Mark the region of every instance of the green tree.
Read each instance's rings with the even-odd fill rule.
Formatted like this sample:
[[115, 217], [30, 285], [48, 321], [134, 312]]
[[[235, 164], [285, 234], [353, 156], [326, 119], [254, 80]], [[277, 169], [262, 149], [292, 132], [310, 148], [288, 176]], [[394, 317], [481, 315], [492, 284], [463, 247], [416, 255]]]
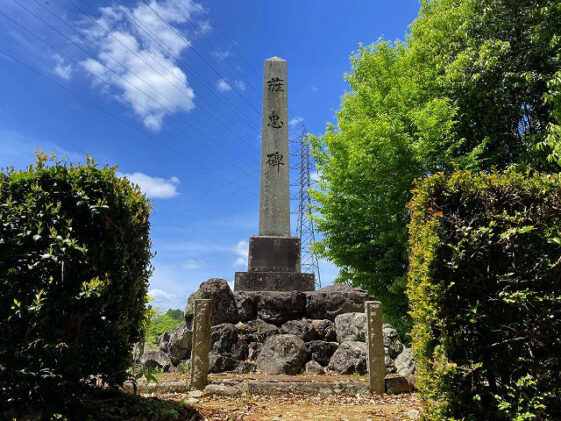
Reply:
[[178, 309], [168, 309], [165, 314], [173, 319], [181, 321], [185, 320], [184, 319], [184, 313], [182, 310]]
[[151, 317], [146, 329], [146, 335], [145, 340], [150, 343], [155, 344], [162, 333], [169, 330], [175, 329], [180, 324], [183, 319], [183, 311], [176, 309], [170, 309], [165, 311], [161, 308], [157, 307], [152, 309]]
[[559, 54], [561, 50], [561, 4], [556, 0], [435, 0], [422, 2], [419, 16], [412, 24], [405, 42], [379, 41], [368, 47], [362, 47], [351, 57], [352, 71], [344, 76], [351, 90], [344, 95], [337, 116], [337, 126], [328, 125], [324, 136], [311, 138], [312, 153], [318, 165], [320, 180], [312, 196], [318, 202], [316, 223], [324, 238], [316, 246], [316, 250], [341, 268], [339, 279], [367, 289], [383, 301], [388, 319], [403, 331], [408, 328], [407, 303], [404, 291], [407, 264], [407, 226], [409, 218], [405, 205], [410, 200], [414, 179], [441, 171], [448, 172], [458, 169], [486, 170], [529, 165], [544, 171], [558, 171], [552, 160], [545, 159], [555, 144], [552, 128], [556, 122], [554, 112], [559, 103]]

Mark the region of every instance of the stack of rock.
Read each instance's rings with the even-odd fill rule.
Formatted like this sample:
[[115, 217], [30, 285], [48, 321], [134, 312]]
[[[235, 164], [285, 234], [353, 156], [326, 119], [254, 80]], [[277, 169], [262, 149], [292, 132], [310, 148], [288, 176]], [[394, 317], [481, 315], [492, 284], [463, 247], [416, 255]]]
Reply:
[[[146, 352], [140, 359], [144, 365], [170, 371], [183, 371], [188, 367], [191, 347], [194, 299], [207, 298], [212, 300], [212, 324], [210, 362], [210, 372], [234, 371], [242, 374], [257, 371], [273, 374], [297, 374], [304, 371], [310, 374], [321, 374], [327, 371], [342, 374], [367, 374], [366, 318], [363, 304], [371, 299], [366, 292], [346, 285], [334, 285], [315, 291], [256, 291], [232, 292], [227, 282], [221, 279], [210, 279], [189, 297], [185, 311], [185, 321], [177, 329], [163, 333], [159, 341], [159, 351]], [[390, 324], [384, 324], [383, 329], [387, 373], [414, 374], [415, 364], [410, 350], [401, 343], [396, 330]]]

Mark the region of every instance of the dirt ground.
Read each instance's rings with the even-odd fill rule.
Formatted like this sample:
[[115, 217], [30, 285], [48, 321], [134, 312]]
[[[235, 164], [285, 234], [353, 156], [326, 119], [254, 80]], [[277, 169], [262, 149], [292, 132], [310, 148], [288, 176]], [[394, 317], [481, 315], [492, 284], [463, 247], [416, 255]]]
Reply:
[[259, 395], [236, 397], [207, 396], [197, 399], [190, 398], [186, 395], [178, 394], [169, 394], [161, 397], [166, 399], [183, 400], [199, 410], [205, 421], [223, 420], [228, 421], [285, 421], [370, 421], [413, 420], [419, 419], [420, 409], [420, 402], [416, 394], [373, 396], [325, 396], [281, 395], [271, 396]]
[[[415, 392], [396, 395], [386, 394], [381, 396], [371, 395], [310, 395], [294, 394], [272, 395], [243, 394], [237, 397], [231, 396], [203, 395], [194, 397], [186, 391], [180, 392], [156, 393], [161, 398], [185, 402], [199, 410], [204, 419], [210, 421], [220, 420], [229, 421], [316, 421], [363, 421], [418, 420], [421, 409], [420, 400]], [[255, 373], [251, 375], [236, 376], [229, 374], [210, 375], [213, 382], [238, 379], [289, 381], [319, 381], [317, 375], [312, 378], [306, 375], [294, 376], [271, 376]], [[320, 377], [322, 381], [352, 381], [365, 382], [366, 377], [327, 375]], [[184, 375], [167, 374], [158, 380], [165, 382], [184, 378]], [[154, 396], [154, 394], [147, 394], [144, 396]]]

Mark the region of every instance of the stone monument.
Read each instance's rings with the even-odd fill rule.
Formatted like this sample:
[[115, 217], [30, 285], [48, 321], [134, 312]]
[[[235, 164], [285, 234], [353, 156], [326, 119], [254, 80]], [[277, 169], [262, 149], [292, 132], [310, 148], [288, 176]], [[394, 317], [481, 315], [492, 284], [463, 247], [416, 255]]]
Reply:
[[288, 113], [287, 92], [287, 61], [276, 57], [265, 60], [264, 74], [262, 135], [260, 193], [259, 224], [259, 235], [250, 237], [249, 245], [248, 272], [235, 272], [234, 291], [314, 291], [314, 274], [301, 273], [301, 238], [291, 236], [290, 219], [289, 174]]

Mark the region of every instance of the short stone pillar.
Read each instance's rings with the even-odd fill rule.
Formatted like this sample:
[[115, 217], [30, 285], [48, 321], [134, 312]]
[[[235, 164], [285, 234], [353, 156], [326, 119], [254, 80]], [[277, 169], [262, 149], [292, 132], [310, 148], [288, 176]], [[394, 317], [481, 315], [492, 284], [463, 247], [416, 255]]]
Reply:
[[196, 299], [194, 303], [193, 334], [192, 340], [191, 363], [190, 372], [191, 382], [190, 386], [192, 390], [203, 390], [207, 384], [207, 379], [209, 368], [209, 358], [211, 327], [211, 314], [212, 308], [210, 299]]
[[367, 337], [368, 359], [368, 366], [369, 384], [371, 393], [382, 394], [385, 392], [385, 356], [383, 340], [382, 321], [382, 307], [381, 302], [375, 301], [369, 301], [365, 303], [365, 310], [367, 321]]

